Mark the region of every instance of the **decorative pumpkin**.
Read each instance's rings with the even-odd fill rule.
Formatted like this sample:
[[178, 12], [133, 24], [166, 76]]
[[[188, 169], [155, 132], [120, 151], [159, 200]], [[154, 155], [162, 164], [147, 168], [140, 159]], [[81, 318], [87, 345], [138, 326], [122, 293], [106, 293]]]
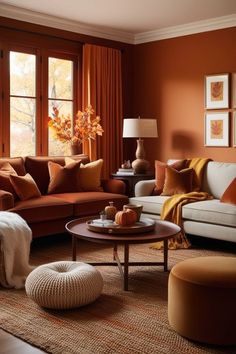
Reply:
[[137, 220], [137, 215], [135, 211], [130, 209], [125, 209], [127, 210], [120, 211], [116, 213], [115, 218], [115, 222], [120, 225], [123, 226], [130, 226], [134, 224]]

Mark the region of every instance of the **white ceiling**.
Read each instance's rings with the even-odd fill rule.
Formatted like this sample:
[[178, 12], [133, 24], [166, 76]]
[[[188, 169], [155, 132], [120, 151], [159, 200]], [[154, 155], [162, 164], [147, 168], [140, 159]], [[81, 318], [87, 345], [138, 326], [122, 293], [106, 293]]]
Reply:
[[0, 0], [0, 14], [3, 16], [21, 19], [24, 14], [27, 17], [29, 22], [34, 22], [38, 23], [44, 19], [49, 21], [51, 17], [53, 27], [58, 27], [54, 24], [60, 22], [69, 26], [78, 26], [89, 29], [89, 28], [110, 34], [117, 32], [117, 33], [126, 35], [129, 39], [133, 38], [135, 43], [135, 37], [141, 36], [145, 37], [145, 34], [155, 32], [159, 33], [164, 30], [183, 28], [192, 27], [192, 25], [207, 25], [207, 23], [225, 23], [221, 27], [230, 27], [236, 24], [236, 0], [39, 0]]

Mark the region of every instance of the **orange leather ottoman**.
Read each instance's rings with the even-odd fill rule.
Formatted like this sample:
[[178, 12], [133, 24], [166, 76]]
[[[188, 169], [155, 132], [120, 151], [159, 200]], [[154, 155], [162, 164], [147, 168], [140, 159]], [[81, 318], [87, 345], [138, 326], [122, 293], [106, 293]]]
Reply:
[[168, 317], [170, 325], [181, 335], [190, 339], [205, 343], [221, 345], [236, 345], [236, 257], [210, 256], [212, 257], [199, 257], [186, 260], [175, 265], [170, 272], [168, 288]]

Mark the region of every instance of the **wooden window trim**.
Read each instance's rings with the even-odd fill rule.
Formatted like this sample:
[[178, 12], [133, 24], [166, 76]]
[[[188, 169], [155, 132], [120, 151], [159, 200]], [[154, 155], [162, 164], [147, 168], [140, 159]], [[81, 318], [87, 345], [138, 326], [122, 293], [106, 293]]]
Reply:
[[[56, 50], [51, 50], [52, 44], [55, 43], [55, 38], [45, 36], [42, 38], [38, 35], [27, 33], [22, 41], [22, 32], [17, 45], [15, 42], [17, 37], [12, 38], [13, 30], [3, 30], [11, 33], [12, 41], [8, 42], [6, 38], [0, 42], [0, 49], [3, 50], [4, 57], [0, 61], [0, 74], [2, 78], [0, 81], [0, 93], [4, 92], [4, 101], [0, 95], [1, 100], [0, 105], [0, 156], [10, 157], [10, 78], [8, 74], [10, 66], [9, 56], [11, 51], [16, 51], [36, 55], [36, 128], [37, 132], [36, 139], [36, 155], [48, 155], [48, 127], [47, 123], [48, 119], [48, 57], [56, 57], [62, 59], [73, 60], [73, 79], [74, 85], [73, 98], [73, 119], [78, 109], [82, 109], [81, 104], [81, 86], [82, 78], [80, 70], [81, 64], [82, 46], [78, 43], [72, 43], [63, 39], [56, 39]], [[40, 37], [40, 42], [35, 41], [35, 37]], [[34, 40], [34, 45], [32, 45], [32, 37]], [[3, 29], [0, 26], [0, 34]], [[59, 46], [61, 42], [62, 47]]]

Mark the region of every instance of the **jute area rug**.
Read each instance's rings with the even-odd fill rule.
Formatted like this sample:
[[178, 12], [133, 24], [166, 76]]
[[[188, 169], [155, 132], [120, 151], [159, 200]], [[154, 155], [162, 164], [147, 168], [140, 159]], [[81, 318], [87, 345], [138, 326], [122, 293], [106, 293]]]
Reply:
[[[10, 290], [0, 289], [0, 328], [49, 353], [62, 354], [71, 354], [75, 353], [88, 354], [108, 354], [161, 353], [166, 354], [173, 353], [177, 354], [236, 353], [236, 347], [223, 347], [204, 345], [190, 341], [178, 335], [168, 324], [167, 311], [167, 291], [168, 273], [164, 273], [161, 267], [130, 267], [129, 292], [123, 292], [119, 270], [115, 267], [99, 267], [104, 280], [104, 287], [102, 295], [94, 303], [77, 309], [66, 311], [45, 310], [39, 307], [27, 297], [24, 290]], [[69, 236], [60, 236], [49, 241], [41, 240], [32, 245], [31, 263], [35, 265], [61, 260], [70, 260], [71, 253]], [[192, 257], [210, 255], [218, 255], [235, 256], [235, 251], [192, 248], [187, 250], [169, 251], [169, 268], [181, 260]], [[111, 248], [95, 244], [83, 242], [79, 250], [80, 260], [86, 261], [112, 260]], [[150, 249], [148, 245], [131, 246], [130, 253], [131, 260], [155, 260], [162, 259], [163, 254], [159, 251]]]

